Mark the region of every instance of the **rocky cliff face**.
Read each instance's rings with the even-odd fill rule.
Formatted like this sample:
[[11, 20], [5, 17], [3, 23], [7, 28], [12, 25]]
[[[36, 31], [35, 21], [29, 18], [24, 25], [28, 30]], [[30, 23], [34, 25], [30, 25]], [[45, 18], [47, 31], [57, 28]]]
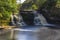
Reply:
[[20, 13], [22, 17], [24, 22], [28, 25], [34, 25], [33, 20], [34, 22], [34, 14], [30, 11], [24, 11]]

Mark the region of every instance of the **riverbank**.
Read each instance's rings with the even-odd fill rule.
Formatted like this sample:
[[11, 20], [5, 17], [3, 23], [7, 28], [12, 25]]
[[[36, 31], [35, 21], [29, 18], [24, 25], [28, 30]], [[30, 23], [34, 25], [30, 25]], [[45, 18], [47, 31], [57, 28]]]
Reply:
[[0, 40], [6, 40], [10, 39], [11, 31], [10, 29], [14, 28], [16, 26], [0, 26]]
[[0, 40], [8, 40], [10, 36], [11, 32], [10, 34], [10, 30], [2, 29], [4, 30], [0, 30]]
[[0, 28], [7, 29], [5, 30], [9, 29], [14, 28], [17, 26], [0, 26]]

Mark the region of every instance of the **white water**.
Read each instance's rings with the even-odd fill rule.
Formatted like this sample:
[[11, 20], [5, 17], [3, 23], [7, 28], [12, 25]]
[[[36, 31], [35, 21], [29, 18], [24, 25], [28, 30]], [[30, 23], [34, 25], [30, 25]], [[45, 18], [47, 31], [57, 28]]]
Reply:
[[27, 24], [23, 21], [22, 16], [19, 16], [19, 18], [18, 25], [21, 26], [26, 26]]
[[[33, 12], [35, 17], [34, 18], [34, 22], [33, 20], [34, 24], [35, 25], [39, 25], [48, 24], [46, 20], [43, 15], [36, 12], [36, 11], [34, 12]], [[19, 23], [18, 21], [19, 26], [27, 26], [27, 25], [23, 20], [22, 16], [19, 16]]]
[[41, 16], [37, 13], [36, 15], [35, 13], [34, 24], [36, 25], [40, 25], [41, 23], [40, 17], [38, 16]]

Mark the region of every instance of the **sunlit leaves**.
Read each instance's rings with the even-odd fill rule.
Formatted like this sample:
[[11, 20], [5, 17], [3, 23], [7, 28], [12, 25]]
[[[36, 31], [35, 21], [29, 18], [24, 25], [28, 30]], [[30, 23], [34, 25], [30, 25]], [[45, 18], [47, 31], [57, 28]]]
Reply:
[[58, 0], [56, 6], [56, 7], [60, 8], [60, 0]]
[[[6, 19], [9, 18], [9, 15], [12, 13], [12, 11], [16, 12], [17, 8], [16, 0], [0, 0], [0, 17], [2, 17], [2, 19]], [[2, 15], [2, 16], [1, 16]]]
[[36, 5], [34, 5], [36, 4], [32, 5], [32, 7], [34, 10], [38, 9]]

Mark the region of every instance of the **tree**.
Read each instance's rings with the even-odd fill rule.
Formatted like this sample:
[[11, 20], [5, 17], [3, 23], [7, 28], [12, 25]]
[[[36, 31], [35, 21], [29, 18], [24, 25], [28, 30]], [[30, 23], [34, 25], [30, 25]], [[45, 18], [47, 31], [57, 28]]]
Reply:
[[[22, 9], [29, 9], [30, 10], [31, 8], [35, 10], [36, 9], [39, 10], [39, 12], [41, 12], [45, 16], [45, 18], [49, 20], [50, 23], [51, 21], [53, 22], [54, 21], [55, 22], [55, 21], [58, 21], [58, 22], [56, 22], [56, 23], [60, 22], [60, 0], [27, 0], [22, 4], [22, 6], [21, 6]], [[52, 20], [54, 20], [52, 21]]]
[[11, 16], [9, 15], [13, 12], [12, 11], [16, 12], [17, 11], [17, 7], [16, 0], [0, 0], [0, 18], [8, 20], [7, 19]]
[[22, 4], [21, 9], [21, 10], [24, 9], [22, 10], [26, 9], [30, 10], [31, 9], [37, 10], [41, 5], [42, 7], [42, 4], [47, 0], [27, 0]]

